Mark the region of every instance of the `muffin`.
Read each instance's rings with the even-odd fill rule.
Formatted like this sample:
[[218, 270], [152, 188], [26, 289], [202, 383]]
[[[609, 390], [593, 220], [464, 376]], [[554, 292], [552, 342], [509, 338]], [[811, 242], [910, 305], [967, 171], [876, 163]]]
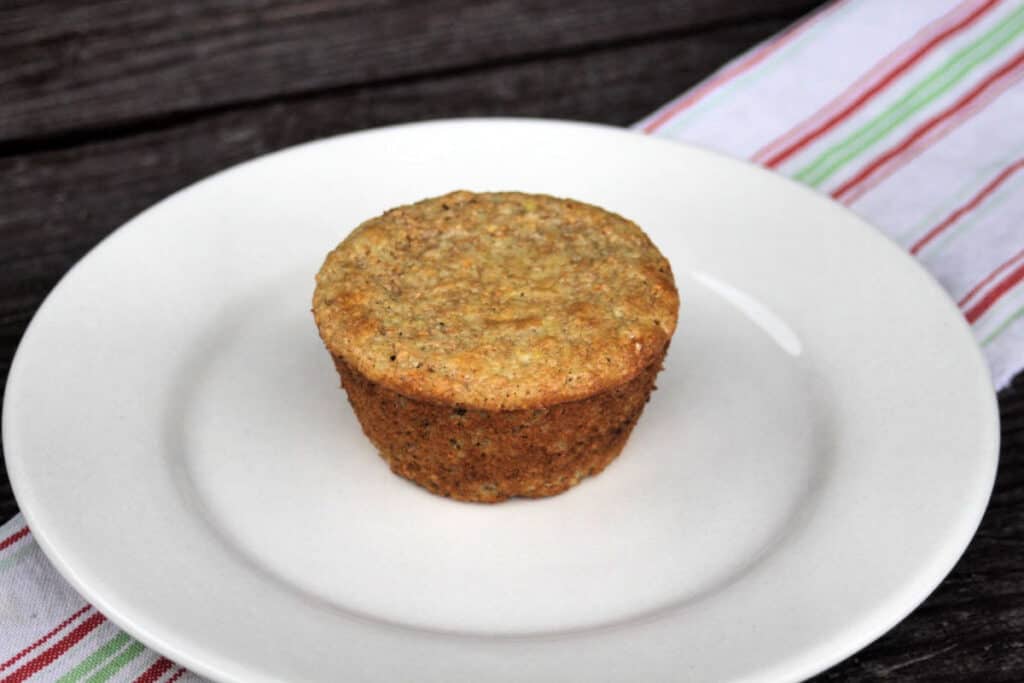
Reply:
[[679, 300], [670, 265], [638, 225], [618, 215], [578, 201], [516, 192], [475, 193], [460, 191], [393, 209], [360, 225], [328, 255], [317, 276], [312, 308], [316, 324], [363, 430], [394, 472], [437, 494], [467, 501], [496, 502], [513, 496], [536, 497], [555, 495], [602, 470], [619, 454], [651, 394], [677, 322]]

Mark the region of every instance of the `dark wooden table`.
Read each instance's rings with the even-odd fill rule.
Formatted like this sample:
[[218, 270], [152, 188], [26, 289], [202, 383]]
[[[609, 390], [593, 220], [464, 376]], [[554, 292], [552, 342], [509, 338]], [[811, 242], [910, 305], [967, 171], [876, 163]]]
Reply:
[[[237, 162], [304, 140], [380, 125], [432, 118], [477, 115], [529, 115], [628, 125], [705, 76], [721, 63], [779, 30], [821, 3], [813, 0], [580, 1], [494, 0], [421, 3], [396, 0], [180, 2], [97, 1], [87, 4], [10, 0], [0, 6], [0, 383], [4, 383], [18, 340], [43, 298], [75, 261], [120, 224], [171, 192]], [[1004, 444], [995, 492], [979, 532], [955, 570], [922, 606], [878, 642], [822, 675], [819, 680], [1023, 681], [1024, 665], [1024, 374], [999, 396]], [[18, 511], [6, 479], [0, 468], [0, 523]]]

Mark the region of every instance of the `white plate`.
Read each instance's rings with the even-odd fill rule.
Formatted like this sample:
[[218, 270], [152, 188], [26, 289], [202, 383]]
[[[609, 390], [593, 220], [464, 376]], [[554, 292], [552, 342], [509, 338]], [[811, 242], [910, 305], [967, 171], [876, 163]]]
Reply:
[[[908, 614], [948, 573], [976, 529], [990, 492], [997, 458], [998, 423], [988, 372], [957, 310], [928, 276], [875, 230], [835, 204], [765, 171], [700, 150], [600, 126], [528, 120], [460, 120], [395, 127], [318, 141], [242, 165], [179, 192], [122, 227], [72, 270], [39, 309], [12, 366], [4, 406], [4, 444], [17, 499], [45, 552], [75, 587], [129, 633], [196, 671], [223, 681], [786, 680], [812, 675], [859, 649]], [[601, 475], [553, 499], [481, 506], [440, 499], [392, 475], [359, 431], [309, 313], [313, 277], [323, 257], [352, 227], [386, 208], [457, 188], [525, 190], [571, 196], [621, 213], [639, 222], [673, 263], [682, 297], [681, 321], [659, 387], [622, 456]]]

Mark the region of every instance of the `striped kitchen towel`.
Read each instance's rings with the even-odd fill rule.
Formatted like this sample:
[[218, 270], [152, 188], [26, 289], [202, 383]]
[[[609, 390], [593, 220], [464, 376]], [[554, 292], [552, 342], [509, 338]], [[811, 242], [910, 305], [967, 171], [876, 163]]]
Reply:
[[962, 310], [986, 356], [995, 385], [1001, 389], [1024, 365], [1024, 86], [1024, 0], [912, 0], [837, 0], [728, 64], [698, 86], [659, 109], [636, 125], [643, 132], [703, 145], [771, 168], [828, 195], [852, 209], [914, 255], [940, 282]]
[[17, 683], [25, 680], [99, 683], [105, 681], [136, 681], [146, 683], [194, 682], [203, 680], [155, 653], [121, 631], [74, 591], [51, 566], [34, 540], [20, 514], [0, 528], [0, 682]]
[[[641, 131], [711, 147], [774, 169], [829, 195], [852, 208], [921, 260], [960, 305], [987, 357], [997, 386], [1003, 386], [1024, 363], [1024, 89], [1018, 85], [1024, 72], [1024, 0], [911, 0], [838, 0], [721, 68], [715, 75], [636, 124]], [[168, 683], [202, 680], [126, 635], [77, 595], [47, 562], [19, 514], [0, 530], [0, 681], [135, 681]]]

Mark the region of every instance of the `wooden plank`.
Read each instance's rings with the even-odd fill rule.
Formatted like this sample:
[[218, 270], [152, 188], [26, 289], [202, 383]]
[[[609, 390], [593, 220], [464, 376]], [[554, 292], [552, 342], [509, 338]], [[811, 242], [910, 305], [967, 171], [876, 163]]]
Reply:
[[669, 3], [657, 0], [617, 1], [564, 0], [555, 4], [530, 0], [441, 1], [436, 2], [345, 0], [298, 0], [286, 3], [262, 1], [137, 3], [123, 0], [99, 0], [88, 3], [34, 2], [0, 4], [0, 141], [33, 141], [61, 132], [111, 128], [145, 119], [163, 120], [176, 114], [378, 82], [419, 77], [547, 55], [563, 54], [603, 45], [628, 44], [654, 37], [684, 37], [724, 26], [762, 23], [767, 18], [778, 27], [806, 13], [822, 0], [774, 0], [767, 9], [760, 3], [709, 0]]

